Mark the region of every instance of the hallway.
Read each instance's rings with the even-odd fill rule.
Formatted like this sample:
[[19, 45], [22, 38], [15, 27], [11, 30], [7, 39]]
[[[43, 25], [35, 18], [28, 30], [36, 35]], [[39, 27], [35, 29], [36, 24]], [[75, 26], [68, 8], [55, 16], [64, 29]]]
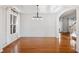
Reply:
[[61, 37], [62, 35], [61, 40], [60, 44], [59, 44], [57, 39], [52, 37], [24, 37], [20, 38], [16, 41], [9, 45], [10, 46], [5, 47], [3, 53], [17, 53], [15, 52], [22, 53], [59, 53], [57, 52], [64, 53], [71, 53], [75, 52], [75, 49], [74, 51], [70, 45], [70, 38], [68, 33], [64, 33], [64, 35], [62, 32]]

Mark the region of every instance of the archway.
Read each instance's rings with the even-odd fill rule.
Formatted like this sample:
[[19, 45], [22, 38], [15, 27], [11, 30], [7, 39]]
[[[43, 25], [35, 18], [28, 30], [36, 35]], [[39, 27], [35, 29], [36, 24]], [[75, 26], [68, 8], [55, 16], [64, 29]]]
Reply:
[[59, 28], [59, 32], [68, 32], [72, 33], [72, 31], [70, 31], [70, 27], [71, 27], [75, 24], [76, 20], [76, 9], [72, 9], [72, 10], [67, 11], [62, 14], [59, 19], [59, 26], [60, 24]]
[[68, 9], [64, 9], [62, 12], [61, 11], [57, 17], [57, 25], [56, 23], [57, 29], [56, 28], [57, 33], [57, 38], [60, 38], [59, 29], [59, 21], [61, 16], [67, 12], [74, 10], [76, 10], [76, 8], [66, 8]]
[[[72, 32], [73, 34], [76, 30], [76, 25], [75, 27], [76, 23], [76, 9], [74, 8], [75, 9], [70, 9], [64, 10], [59, 16], [59, 20], [58, 18], [59, 24], [58, 22], [59, 28], [58, 26], [59, 31], [58, 29], [59, 37], [59, 42], [64, 42], [64, 44], [67, 43], [69, 47], [70, 45], [71, 47], [71, 38]], [[72, 44], [73, 46], [73, 43]], [[75, 48], [75, 47], [74, 46], [74, 48]]]

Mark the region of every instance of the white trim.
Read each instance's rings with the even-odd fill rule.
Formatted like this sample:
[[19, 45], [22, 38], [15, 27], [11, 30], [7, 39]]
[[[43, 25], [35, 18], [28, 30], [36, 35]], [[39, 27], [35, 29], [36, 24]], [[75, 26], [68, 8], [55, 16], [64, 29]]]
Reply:
[[19, 37], [17, 38], [14, 39], [16, 40], [13, 40], [4, 45], [3, 48], [4, 48], [15, 41], [19, 39]]

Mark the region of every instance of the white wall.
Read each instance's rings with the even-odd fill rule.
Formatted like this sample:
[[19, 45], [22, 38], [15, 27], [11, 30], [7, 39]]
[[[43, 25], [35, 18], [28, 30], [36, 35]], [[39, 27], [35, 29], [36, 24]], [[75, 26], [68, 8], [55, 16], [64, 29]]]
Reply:
[[39, 21], [35, 20], [32, 20], [33, 14], [21, 14], [21, 23], [20, 21], [21, 26], [20, 24], [21, 27], [20, 30], [21, 30], [20, 34], [21, 32], [21, 37], [56, 37], [56, 15], [54, 14], [49, 14], [51, 13], [47, 14], [41, 14], [41, 15], [44, 19], [42, 21], [38, 20]]
[[4, 9], [2, 8], [0, 8], [0, 47], [1, 49], [4, 44], [5, 40], [5, 21], [4, 16], [5, 16], [3, 12], [4, 12]]
[[60, 18], [59, 25], [59, 29], [60, 27], [59, 32], [61, 32], [63, 31], [63, 23], [62, 22], [63, 18]]

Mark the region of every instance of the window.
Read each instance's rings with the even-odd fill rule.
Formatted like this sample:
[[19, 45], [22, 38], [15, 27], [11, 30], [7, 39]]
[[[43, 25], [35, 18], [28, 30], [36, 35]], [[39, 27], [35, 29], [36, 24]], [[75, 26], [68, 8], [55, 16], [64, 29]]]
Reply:
[[16, 33], [16, 21], [17, 19], [16, 18], [17, 16], [10, 14], [10, 34], [12, 34]]

